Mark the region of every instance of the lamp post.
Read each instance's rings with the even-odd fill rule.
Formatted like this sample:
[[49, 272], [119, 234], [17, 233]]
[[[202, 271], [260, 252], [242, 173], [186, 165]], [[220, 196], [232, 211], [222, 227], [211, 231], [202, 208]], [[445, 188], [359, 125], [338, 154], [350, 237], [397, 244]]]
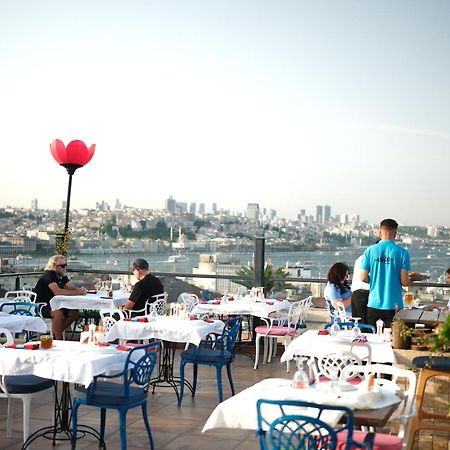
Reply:
[[95, 150], [95, 144], [93, 144], [88, 148], [84, 142], [79, 140], [71, 141], [66, 147], [62, 141], [56, 138], [50, 145], [50, 149], [53, 157], [57, 163], [66, 168], [69, 175], [68, 189], [67, 196], [66, 206], [65, 223], [63, 235], [63, 239], [66, 239], [68, 235], [69, 225], [69, 219], [70, 203], [72, 183], [72, 177], [77, 169], [86, 165], [93, 157]]

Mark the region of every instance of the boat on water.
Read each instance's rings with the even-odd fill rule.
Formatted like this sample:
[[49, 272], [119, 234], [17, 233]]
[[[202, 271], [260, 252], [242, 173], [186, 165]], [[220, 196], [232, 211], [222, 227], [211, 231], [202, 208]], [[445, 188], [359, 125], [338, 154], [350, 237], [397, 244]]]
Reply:
[[67, 260], [68, 267], [69, 269], [78, 270], [88, 269], [92, 268], [92, 264], [88, 262], [81, 260], [80, 260], [75, 257], [69, 257]]
[[186, 261], [187, 259], [185, 255], [177, 254], [178, 255], [173, 255], [169, 256], [169, 257], [166, 262], [173, 263], [181, 261]]

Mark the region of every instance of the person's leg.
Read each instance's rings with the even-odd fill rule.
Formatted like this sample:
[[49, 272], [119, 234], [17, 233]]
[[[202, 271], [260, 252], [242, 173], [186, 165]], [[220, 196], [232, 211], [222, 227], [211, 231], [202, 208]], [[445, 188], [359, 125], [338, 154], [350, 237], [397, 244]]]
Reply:
[[79, 310], [71, 309], [67, 309], [63, 311], [64, 316], [63, 325], [63, 331], [70, 327], [71, 326], [73, 322], [77, 320], [79, 316]]
[[376, 327], [376, 322], [380, 317], [381, 319], [380, 314], [382, 311], [377, 309], [368, 307], [367, 310], [367, 324], [374, 325], [372, 326]]
[[64, 339], [62, 334], [64, 330], [63, 326], [64, 320], [64, 314], [62, 310], [53, 310], [51, 311], [52, 321], [52, 328], [53, 334], [55, 339], [60, 340]]
[[352, 316], [361, 318], [360, 323], [367, 323], [367, 306], [369, 291], [365, 290], [358, 290], [353, 292], [351, 300], [352, 308]]

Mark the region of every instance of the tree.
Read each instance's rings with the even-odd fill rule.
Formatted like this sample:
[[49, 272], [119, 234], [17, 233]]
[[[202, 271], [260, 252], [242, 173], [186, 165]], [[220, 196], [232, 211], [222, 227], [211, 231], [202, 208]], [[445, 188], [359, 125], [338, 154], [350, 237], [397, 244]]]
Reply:
[[[283, 280], [288, 277], [289, 277], [290, 273], [281, 267], [275, 268], [270, 264], [266, 262], [264, 269], [264, 284], [265, 292], [267, 293], [273, 290], [280, 290], [291, 287]], [[235, 274], [243, 278], [241, 280], [237, 280], [236, 283], [251, 289], [254, 285], [255, 271], [253, 266], [242, 266]]]

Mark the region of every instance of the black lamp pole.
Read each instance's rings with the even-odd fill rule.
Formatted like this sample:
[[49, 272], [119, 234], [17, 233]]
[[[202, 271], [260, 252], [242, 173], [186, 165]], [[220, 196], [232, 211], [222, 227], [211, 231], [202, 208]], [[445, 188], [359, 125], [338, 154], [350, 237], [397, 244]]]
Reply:
[[69, 175], [68, 190], [67, 194], [66, 207], [65, 219], [64, 234], [64, 238], [66, 238], [69, 228], [69, 223], [70, 203], [71, 195], [72, 181], [72, 177], [75, 172], [78, 168], [82, 167], [81, 165], [73, 164], [60, 164], [64, 167], [65, 167]]

